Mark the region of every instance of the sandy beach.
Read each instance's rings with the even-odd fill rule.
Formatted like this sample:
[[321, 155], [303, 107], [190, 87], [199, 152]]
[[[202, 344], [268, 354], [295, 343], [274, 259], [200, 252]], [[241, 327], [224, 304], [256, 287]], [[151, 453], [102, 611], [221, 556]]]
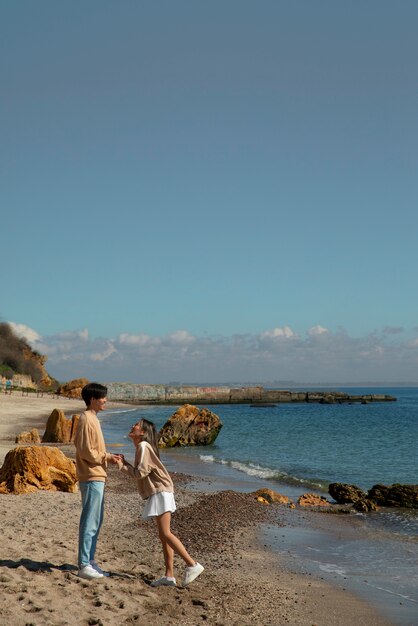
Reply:
[[[140, 624], [196, 626], [203, 623], [218, 626], [279, 626], [283, 624], [306, 626], [385, 626], [391, 624], [369, 605], [348, 592], [307, 575], [294, 573], [285, 568], [276, 555], [264, 547], [258, 539], [260, 524], [275, 524], [280, 532], [280, 514], [277, 522], [277, 508], [262, 506], [248, 495], [231, 491], [208, 493], [188, 489], [189, 476], [173, 473], [178, 510], [173, 516], [173, 528], [193, 555], [206, 567], [203, 575], [188, 588], [152, 588], [149, 583], [162, 574], [163, 560], [153, 523], [139, 520], [143, 505], [131, 480], [111, 465], [106, 490], [105, 518], [96, 554], [97, 560], [112, 575], [99, 581], [90, 582], [77, 578], [76, 558], [80, 499], [79, 494], [40, 492], [20, 496], [0, 495], [0, 515], [2, 531], [2, 547], [0, 557], [0, 626], [60, 626], [69, 625], [112, 626]], [[36, 427], [42, 435], [48, 417], [54, 408], [61, 409], [69, 416], [85, 409], [82, 402], [63, 398], [8, 396], [0, 394], [0, 466], [19, 432]], [[61, 446], [68, 457], [74, 458], [74, 446]], [[177, 561], [177, 582], [181, 581], [182, 563]]]

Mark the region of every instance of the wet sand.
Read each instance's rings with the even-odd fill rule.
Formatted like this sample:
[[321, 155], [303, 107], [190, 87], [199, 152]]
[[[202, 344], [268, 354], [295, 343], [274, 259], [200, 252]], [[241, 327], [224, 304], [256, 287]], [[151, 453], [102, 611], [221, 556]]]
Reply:
[[[280, 508], [262, 506], [248, 495], [230, 490], [210, 493], [188, 489], [190, 476], [174, 473], [178, 511], [173, 515], [173, 529], [181, 538], [193, 556], [206, 566], [203, 574], [187, 588], [152, 588], [149, 583], [163, 573], [163, 559], [153, 522], [142, 522], [140, 515], [143, 506], [132, 480], [111, 466], [106, 490], [105, 519], [95, 556], [103, 568], [112, 572], [110, 577], [92, 583], [77, 578], [76, 558], [80, 494], [41, 492], [20, 496], [0, 495], [0, 516], [3, 538], [0, 559], [0, 626], [47, 625], [103, 625], [142, 624], [195, 626], [200, 623], [221, 626], [278, 626], [284, 624], [311, 626], [384, 626], [391, 624], [368, 604], [348, 592], [305, 574], [296, 574], [282, 564], [276, 555], [259, 542], [259, 525], [267, 523], [281, 531]], [[84, 409], [83, 403], [64, 399], [19, 397], [0, 394], [0, 464], [13, 444], [16, 433], [36, 427], [42, 432], [48, 416], [55, 407], [70, 415]], [[182, 577], [183, 563], [176, 557], [178, 584]], [[67, 455], [74, 458], [74, 446], [60, 446]]]

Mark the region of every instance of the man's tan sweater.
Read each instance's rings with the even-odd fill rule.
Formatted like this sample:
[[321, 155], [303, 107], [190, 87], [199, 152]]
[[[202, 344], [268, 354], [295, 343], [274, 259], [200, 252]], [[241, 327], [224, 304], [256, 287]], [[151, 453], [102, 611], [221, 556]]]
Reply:
[[98, 481], [105, 482], [107, 475], [107, 460], [109, 455], [106, 453], [105, 444], [101, 428], [100, 423], [95, 412], [91, 410], [87, 410], [80, 416], [74, 441], [76, 449], [76, 469], [77, 477], [80, 482], [93, 481]]
[[121, 469], [129, 474], [137, 480], [138, 491], [143, 499], [146, 499], [153, 494], [161, 492], [174, 492], [173, 482], [168, 472], [149, 443], [142, 441], [137, 445], [134, 466], [126, 462]]

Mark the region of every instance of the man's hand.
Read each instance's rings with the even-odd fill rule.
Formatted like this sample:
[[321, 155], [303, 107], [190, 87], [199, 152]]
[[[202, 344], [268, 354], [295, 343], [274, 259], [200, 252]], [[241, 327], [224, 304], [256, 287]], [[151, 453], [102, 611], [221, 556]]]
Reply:
[[123, 454], [111, 454], [109, 457], [109, 462], [117, 465], [120, 471], [126, 462]]

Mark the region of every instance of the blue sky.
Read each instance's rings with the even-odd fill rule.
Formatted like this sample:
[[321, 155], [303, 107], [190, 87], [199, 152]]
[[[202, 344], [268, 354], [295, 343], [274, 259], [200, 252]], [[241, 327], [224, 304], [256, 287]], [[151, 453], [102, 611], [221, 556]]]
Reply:
[[0, 162], [1, 208], [0, 245], [3, 270], [0, 297], [0, 319], [9, 322], [48, 358], [48, 371], [63, 381], [76, 377], [137, 382], [289, 380], [306, 381], [415, 381], [418, 374], [418, 292], [415, 287], [417, 265], [418, 47], [416, 2], [266, 1], [108, 1], [36, 2], [3, 0], [0, 6], [0, 58], [2, 82]]

